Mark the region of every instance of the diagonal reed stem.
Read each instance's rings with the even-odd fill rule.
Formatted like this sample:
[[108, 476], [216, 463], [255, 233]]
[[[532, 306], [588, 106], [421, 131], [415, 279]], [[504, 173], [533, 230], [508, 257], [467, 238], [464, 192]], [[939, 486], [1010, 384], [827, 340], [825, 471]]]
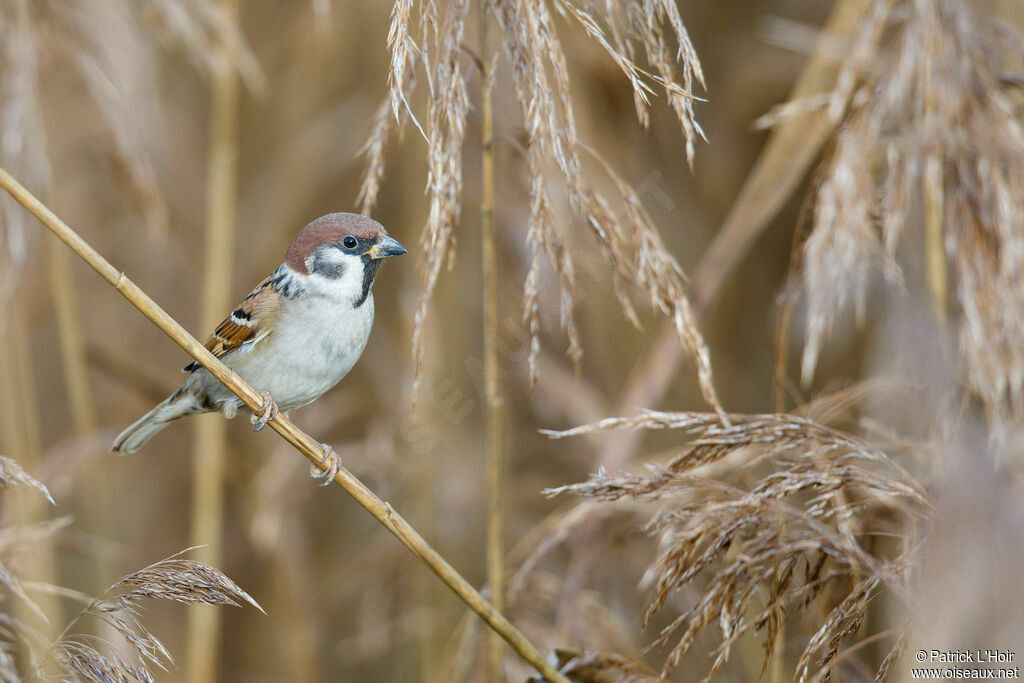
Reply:
[[[62, 240], [145, 316], [229, 389], [251, 409], [259, 409], [263, 403], [263, 397], [239, 376], [216, 358], [140, 288], [117, 269], [9, 174], [0, 167], [0, 186]], [[568, 679], [546, 660], [534, 646], [427, 542], [406, 520], [364, 485], [360, 480], [345, 469], [341, 469], [333, 480], [339, 485], [419, 558], [522, 657], [549, 681], [568, 683]], [[282, 414], [268, 423], [272, 428], [316, 466], [325, 471], [321, 444], [297, 427]]]

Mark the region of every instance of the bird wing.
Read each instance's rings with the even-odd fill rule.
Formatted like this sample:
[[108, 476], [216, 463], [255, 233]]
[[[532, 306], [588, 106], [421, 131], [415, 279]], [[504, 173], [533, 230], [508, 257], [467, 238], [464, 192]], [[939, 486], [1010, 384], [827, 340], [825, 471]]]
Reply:
[[[272, 283], [273, 276], [266, 279], [244, 298], [237, 308], [220, 323], [205, 343], [205, 347], [217, 358], [222, 358], [226, 354], [237, 349], [250, 348], [267, 336], [274, 327], [280, 308], [281, 297]], [[192, 372], [200, 367], [196, 361], [183, 368], [183, 372]]]

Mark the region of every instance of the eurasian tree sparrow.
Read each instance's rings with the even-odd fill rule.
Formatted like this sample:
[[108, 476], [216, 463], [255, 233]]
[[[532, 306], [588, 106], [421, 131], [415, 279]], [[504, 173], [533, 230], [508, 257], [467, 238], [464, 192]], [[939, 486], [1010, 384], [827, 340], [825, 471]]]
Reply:
[[[258, 431], [280, 412], [310, 404], [342, 379], [356, 363], [367, 343], [375, 313], [371, 287], [382, 260], [408, 252], [404, 246], [386, 234], [384, 228], [372, 219], [356, 214], [332, 213], [309, 223], [288, 247], [284, 262], [249, 294], [217, 328], [204, 346], [264, 395], [264, 406], [251, 417]], [[171, 422], [193, 414], [218, 411], [230, 418], [246, 407], [241, 400], [195, 361], [182, 370], [191, 374], [181, 387], [118, 436], [111, 450], [122, 453], [132, 453]], [[328, 484], [340, 465], [332, 449], [325, 445], [325, 461], [330, 462], [323, 481]]]

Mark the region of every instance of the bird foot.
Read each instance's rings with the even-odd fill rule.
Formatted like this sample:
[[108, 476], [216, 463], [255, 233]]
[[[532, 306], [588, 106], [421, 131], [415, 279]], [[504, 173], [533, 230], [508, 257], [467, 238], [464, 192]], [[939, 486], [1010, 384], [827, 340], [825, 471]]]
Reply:
[[322, 450], [322, 458], [319, 466], [315, 465], [311, 465], [310, 470], [311, 477], [318, 481], [320, 486], [326, 486], [330, 484], [341, 470], [342, 464], [340, 458], [330, 444], [321, 444]]
[[264, 400], [262, 407], [254, 412], [249, 422], [254, 426], [254, 431], [260, 431], [273, 419], [279, 414], [278, 406], [271, 395], [268, 391], [260, 393]]

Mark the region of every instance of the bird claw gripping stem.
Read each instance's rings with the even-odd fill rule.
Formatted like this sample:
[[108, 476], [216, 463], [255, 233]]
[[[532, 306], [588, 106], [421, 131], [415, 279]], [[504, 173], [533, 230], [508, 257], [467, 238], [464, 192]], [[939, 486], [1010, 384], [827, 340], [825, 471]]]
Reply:
[[310, 470], [311, 477], [318, 481], [320, 486], [326, 486], [330, 484], [341, 470], [342, 464], [333, 447], [328, 444], [321, 444], [322, 450], [322, 458], [319, 466], [315, 465], [311, 465]]
[[251, 425], [253, 425], [256, 432], [260, 431], [267, 425], [269, 421], [275, 418], [279, 413], [276, 403], [268, 391], [260, 393], [264, 400], [263, 406], [254, 413], [250, 420]]

